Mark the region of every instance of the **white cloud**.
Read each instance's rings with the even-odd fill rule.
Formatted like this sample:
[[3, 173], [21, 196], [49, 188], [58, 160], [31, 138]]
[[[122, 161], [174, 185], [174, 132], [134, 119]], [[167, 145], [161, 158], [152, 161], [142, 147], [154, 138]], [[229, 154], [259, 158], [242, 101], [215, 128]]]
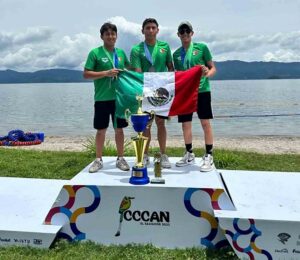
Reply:
[[280, 61], [288, 62], [293, 62], [300, 61], [300, 52], [296, 53], [292, 51], [278, 50], [274, 52], [268, 52], [263, 56], [263, 60], [266, 61], [282, 62]]
[[31, 44], [48, 41], [53, 35], [54, 31], [48, 27], [32, 27], [27, 29], [25, 32], [17, 33], [14, 34], [9, 32], [0, 32], [0, 47], [1, 52], [5, 51], [8, 47], [11, 50], [15, 48], [19, 47], [25, 44]]
[[45, 27], [37, 27], [33, 28], [29, 28], [24, 32], [18, 34], [13, 37], [13, 44], [22, 44], [38, 42], [43, 42], [50, 39], [52, 36], [54, 32], [51, 28]]
[[0, 64], [3, 63], [8, 67], [6, 68], [25, 67], [30, 66], [32, 60], [34, 60], [34, 53], [33, 53], [31, 48], [26, 46], [16, 51], [17, 52], [7, 54], [3, 59], [0, 59]]
[[75, 68], [82, 69], [82, 65], [88, 53], [92, 48], [97, 46], [98, 42], [97, 38], [87, 34], [81, 33], [80, 34], [76, 34], [73, 38], [69, 36], [64, 36], [62, 40], [58, 44], [58, 52], [53, 55], [49, 57], [48, 66], [52, 67]]
[[12, 38], [10, 34], [8, 33], [0, 32], [0, 50], [3, 50], [7, 48], [12, 42]]
[[[86, 33], [80, 33], [73, 35], [66, 35], [59, 37], [55, 30], [48, 27], [34, 27], [20, 33], [8, 32], [0, 32], [0, 69], [15, 69], [21, 71], [32, 71], [41, 69], [56, 68], [82, 69], [87, 56], [91, 49], [102, 44], [99, 38], [99, 28], [92, 28], [92, 32]], [[300, 61], [300, 31], [284, 33], [277, 33], [265, 35], [259, 34], [233, 34], [219, 33], [215, 31], [207, 32], [200, 32], [195, 29], [194, 41], [201, 41], [206, 42], [211, 50], [215, 60], [231, 60], [236, 59], [248, 61], [258, 60], [287, 62], [296, 61]], [[118, 28], [118, 39], [117, 46], [124, 49], [128, 55], [133, 45], [138, 43], [144, 39], [140, 29], [142, 25], [128, 21], [123, 17], [118, 16], [107, 19], [116, 24]], [[160, 26], [159, 39], [166, 41], [170, 44], [172, 50], [178, 48], [180, 44], [179, 38], [177, 36], [177, 27], [166, 27]]]
[[118, 29], [118, 40], [117, 45], [121, 48], [125, 50], [125, 52], [129, 55], [130, 50], [134, 44], [136, 44], [142, 40], [141, 25], [139, 24], [127, 21], [124, 17], [122, 17], [116, 16], [118, 17], [113, 17], [109, 19], [108, 20], [116, 25]]
[[[61, 68], [82, 69], [83, 63], [90, 49], [98, 45], [98, 41], [97, 38], [88, 34], [81, 33], [73, 36], [65, 36], [60, 40], [53, 39], [49, 41], [40, 40], [43, 38], [35, 37], [36, 41], [31, 42], [22, 46], [22, 44], [12, 45], [9, 49], [2, 53], [0, 51], [0, 68], [7, 69], [15, 69], [21, 71], [32, 71], [41, 69], [56, 68]], [[17, 37], [12, 37], [18, 39], [18, 43], [28, 41], [29, 37], [25, 37], [22, 35]]]

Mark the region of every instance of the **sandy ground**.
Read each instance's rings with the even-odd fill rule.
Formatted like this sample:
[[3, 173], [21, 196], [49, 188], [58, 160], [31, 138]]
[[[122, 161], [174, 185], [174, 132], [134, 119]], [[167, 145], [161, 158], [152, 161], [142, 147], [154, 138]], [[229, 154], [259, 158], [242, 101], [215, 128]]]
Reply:
[[[263, 153], [286, 154], [300, 154], [300, 137], [259, 136], [253, 137], [215, 137], [214, 149], [222, 148], [246, 151], [251, 151]], [[29, 149], [36, 150], [59, 151], [83, 151], [86, 149], [84, 146], [87, 142], [88, 137], [84, 136], [70, 137], [54, 136], [50, 136], [45, 138], [45, 142], [39, 145], [18, 147], [12, 149]], [[177, 138], [173, 138], [168, 141], [166, 145], [176, 147], [183, 147], [184, 143], [182, 139]], [[203, 141], [198, 138], [193, 144], [194, 147], [203, 147]], [[158, 146], [158, 142], [156, 140], [152, 140], [151, 143], [152, 146]], [[111, 138], [106, 138], [112, 141], [114, 140]], [[11, 150], [11, 147], [7, 148]]]

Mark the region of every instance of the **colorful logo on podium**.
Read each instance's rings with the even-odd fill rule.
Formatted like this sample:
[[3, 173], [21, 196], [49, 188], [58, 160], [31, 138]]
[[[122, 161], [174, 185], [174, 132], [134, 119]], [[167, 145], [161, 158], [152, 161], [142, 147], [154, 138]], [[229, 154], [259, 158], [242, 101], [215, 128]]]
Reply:
[[117, 237], [121, 235], [122, 224], [124, 220], [128, 222], [134, 222], [141, 226], [145, 226], [150, 227], [155, 226], [159, 226], [162, 228], [168, 228], [170, 225], [170, 212], [165, 210], [159, 210], [161, 211], [142, 209], [144, 210], [134, 209], [130, 209], [132, 205], [132, 201], [136, 197], [124, 196], [120, 204], [119, 209], [120, 218], [119, 219], [119, 224], [118, 229], [115, 235]]
[[124, 198], [123, 198], [119, 207], [119, 212], [120, 216], [118, 229], [115, 235], [116, 236], [120, 236], [121, 232], [122, 223], [124, 218], [124, 214], [131, 206], [131, 200], [135, 198], [134, 197], [124, 196]]
[[[69, 219], [68, 223], [64, 225], [63, 230], [68, 224], [73, 234], [70, 234], [66, 232], [60, 232], [57, 237], [65, 238], [71, 241], [78, 240], [82, 240], [86, 239], [86, 234], [78, 228], [77, 223], [78, 217], [81, 215], [90, 213], [96, 210], [100, 204], [101, 199], [99, 190], [97, 186], [89, 185], [66, 185], [62, 188], [68, 193], [68, 199], [66, 204], [61, 206], [55, 206], [54, 207], [55, 203], [52, 208], [47, 215], [45, 219], [45, 224], [51, 225], [51, 224], [55, 225], [57, 223], [53, 222], [53, 217], [58, 214], [63, 214]], [[85, 207], [75, 208], [73, 209], [76, 199], [76, 195], [79, 190], [83, 190], [85, 189], [91, 192], [93, 197], [93, 202]], [[59, 196], [60, 198], [62, 191]]]
[[[254, 219], [248, 219], [249, 223], [249, 228], [247, 229], [241, 229], [238, 224], [238, 223], [240, 219], [239, 218], [235, 218], [234, 220], [233, 218], [233, 227], [235, 231], [235, 233], [229, 230], [225, 230], [225, 234], [229, 236], [231, 238], [233, 247], [238, 251], [238, 252], [247, 254], [251, 260], [256, 258], [254, 257], [253, 251], [259, 254], [261, 254], [265, 255], [268, 260], [269, 260], [273, 259], [270, 253], [267, 251], [263, 249], [258, 248], [256, 244], [255, 243], [256, 238], [257, 238], [262, 235], [262, 232], [256, 228]], [[249, 244], [247, 247], [241, 247], [238, 243], [238, 239], [239, 237], [244, 235], [248, 236], [252, 233], [253, 233], [250, 239]]]
[[213, 215], [206, 211], [195, 209], [191, 202], [192, 195], [196, 192], [201, 191], [206, 193], [210, 196], [211, 200], [212, 208], [216, 209], [220, 209], [220, 207], [218, 203], [218, 199], [223, 192], [222, 190], [207, 189], [195, 188], [190, 188], [188, 189], [187, 189], [184, 195], [184, 204], [189, 213], [194, 216], [197, 217], [207, 220], [211, 227], [210, 232], [207, 236], [201, 238], [200, 243], [208, 248], [221, 248], [228, 245], [228, 243], [226, 239], [221, 240], [216, 243], [212, 242], [214, 241], [218, 234], [218, 218], [215, 218]]

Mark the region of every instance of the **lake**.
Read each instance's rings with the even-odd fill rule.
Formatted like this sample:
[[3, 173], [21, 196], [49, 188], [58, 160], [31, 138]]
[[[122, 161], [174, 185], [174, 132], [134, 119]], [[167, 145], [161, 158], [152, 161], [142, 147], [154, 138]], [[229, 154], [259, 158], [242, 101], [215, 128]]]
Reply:
[[[287, 136], [300, 136], [300, 80], [248, 80], [226, 81], [211, 81], [212, 89], [212, 101], [215, 118], [212, 122], [215, 136], [231, 137], [238, 137], [264, 135]], [[6, 135], [11, 129], [20, 129], [33, 132], [44, 132], [46, 136], [59, 136], [94, 135], [93, 122], [93, 82], [85, 83], [54, 83], [32, 84], [0, 84], [0, 136]], [[177, 118], [173, 118], [166, 123], [169, 136], [181, 136], [181, 125], [177, 123]], [[203, 135], [199, 129], [199, 121], [195, 115], [193, 122], [193, 132]], [[133, 133], [129, 127], [126, 131], [127, 138]], [[114, 132], [108, 131], [110, 135]]]

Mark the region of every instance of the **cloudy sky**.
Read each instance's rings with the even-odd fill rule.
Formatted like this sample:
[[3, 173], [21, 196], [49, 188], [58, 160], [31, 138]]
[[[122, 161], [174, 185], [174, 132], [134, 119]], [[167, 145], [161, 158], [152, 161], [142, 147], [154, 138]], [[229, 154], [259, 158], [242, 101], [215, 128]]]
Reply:
[[200, 0], [182, 1], [162, 1], [154, 0], [150, 1], [134, 0], [121, 1], [81, 0], [0, 0], [0, 70], [7, 69], [12, 69], [20, 71], [32, 71], [51, 68], [58, 68], [81, 69], [88, 53], [91, 48], [101, 45], [99, 37], [99, 28], [106, 20], [117, 24], [119, 32], [117, 45], [129, 54], [131, 46], [142, 40], [141, 23], [147, 17], [155, 17], [160, 25], [159, 39], [169, 42], [173, 50], [179, 46], [179, 40], [176, 34], [176, 30], [179, 23], [184, 20], [188, 20], [193, 24], [195, 33], [193, 41], [202, 41], [208, 44], [216, 61], [230, 60], [259, 61], [274, 61], [287, 62], [300, 61], [300, 0], [216, 0], [204, 1]]

